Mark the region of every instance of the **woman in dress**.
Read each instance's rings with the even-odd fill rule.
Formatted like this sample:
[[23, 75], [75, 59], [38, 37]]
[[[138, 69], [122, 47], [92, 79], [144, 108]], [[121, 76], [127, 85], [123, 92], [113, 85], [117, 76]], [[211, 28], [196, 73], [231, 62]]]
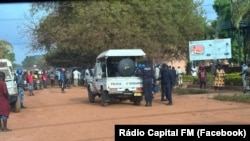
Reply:
[[4, 132], [8, 131], [12, 131], [11, 130], [7, 128], [7, 123], [9, 116], [10, 112], [10, 108], [9, 101], [8, 102], [9, 95], [6, 83], [5, 82], [5, 74], [4, 72], [0, 72], [0, 131], [4, 131]]
[[221, 65], [222, 64], [218, 64], [216, 68], [215, 75], [215, 79], [213, 85], [215, 89], [215, 92], [218, 88], [220, 91], [221, 88], [225, 86], [224, 77], [225, 79], [225, 72]]

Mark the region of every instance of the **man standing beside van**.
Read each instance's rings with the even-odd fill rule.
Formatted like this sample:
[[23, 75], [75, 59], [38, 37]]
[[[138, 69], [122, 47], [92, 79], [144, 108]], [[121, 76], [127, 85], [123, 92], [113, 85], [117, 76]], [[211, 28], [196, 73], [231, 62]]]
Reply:
[[152, 92], [153, 83], [157, 82], [156, 81], [155, 76], [152, 65], [151, 65], [148, 60], [145, 64], [145, 66], [142, 70], [142, 74], [143, 86], [143, 90], [145, 97], [146, 104], [145, 105], [146, 107], [151, 106], [152, 106], [153, 93]]
[[74, 86], [78, 86], [79, 79], [80, 79], [81, 74], [77, 69], [73, 71], [74, 85]]

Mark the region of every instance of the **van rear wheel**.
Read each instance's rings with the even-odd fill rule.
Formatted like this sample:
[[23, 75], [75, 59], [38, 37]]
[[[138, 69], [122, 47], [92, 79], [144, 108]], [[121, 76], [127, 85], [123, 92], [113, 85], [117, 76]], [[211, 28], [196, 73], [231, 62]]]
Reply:
[[142, 98], [143, 97], [136, 97], [138, 98], [134, 98], [133, 104], [137, 106], [139, 106], [141, 104]]
[[108, 104], [107, 100], [108, 94], [107, 92], [103, 91], [101, 93], [101, 105], [103, 106], [107, 106]]
[[21, 106], [20, 96], [19, 98], [18, 94], [15, 102], [13, 106], [13, 112], [17, 112], [16, 113], [20, 112]]
[[88, 98], [90, 103], [94, 103], [95, 101], [95, 97], [91, 91], [90, 86], [88, 86]]

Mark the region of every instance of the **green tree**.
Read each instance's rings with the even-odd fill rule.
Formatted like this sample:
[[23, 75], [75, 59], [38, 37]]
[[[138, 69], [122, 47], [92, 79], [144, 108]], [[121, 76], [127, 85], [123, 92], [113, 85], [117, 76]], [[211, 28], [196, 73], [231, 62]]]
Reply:
[[43, 10], [49, 12], [48, 16], [40, 21], [32, 33], [33, 37], [32, 50], [45, 50], [48, 52], [45, 57], [47, 62], [54, 65], [78, 66], [84, 63], [88, 65], [92, 64], [99, 53], [105, 50], [113, 48], [140, 48], [144, 50], [150, 58], [166, 59], [171, 60], [178, 58], [187, 59], [187, 49], [189, 40], [199, 40], [204, 39], [205, 28], [204, 27], [205, 21], [201, 7], [202, 1], [185, 0], [173, 1], [161, 0], [156, 2], [155, 0], [122, 0], [110, 1], [106, 0], [102, 1], [85, 1], [60, 1], [41, 3], [34, 3], [31, 11], [33, 15], [38, 11]]
[[249, 19], [250, 5], [250, 1], [248, 0], [231, 0], [231, 19], [234, 27], [238, 29], [240, 28], [240, 22], [242, 22], [242, 20], [247, 20], [249, 24]]
[[248, 16], [250, 5], [249, 0], [216, 0], [214, 4], [214, 8], [217, 13], [218, 17], [217, 26], [217, 37], [221, 38], [230, 37], [232, 40], [232, 50], [233, 56], [232, 60], [236, 62], [244, 61], [246, 62], [249, 52], [250, 51], [248, 42], [250, 42], [249, 29], [248, 31], [246, 26], [249, 24]]
[[0, 58], [4, 58], [9, 60], [13, 63], [15, 60], [15, 54], [14, 53], [9, 50], [12, 49], [11, 43], [10, 45], [8, 42], [4, 41], [0, 41]]
[[33, 70], [34, 68], [34, 66], [38, 66], [38, 69], [41, 69], [43, 67], [40, 62], [41, 58], [40, 56], [26, 56], [22, 63], [23, 68], [28, 69], [29, 69]]

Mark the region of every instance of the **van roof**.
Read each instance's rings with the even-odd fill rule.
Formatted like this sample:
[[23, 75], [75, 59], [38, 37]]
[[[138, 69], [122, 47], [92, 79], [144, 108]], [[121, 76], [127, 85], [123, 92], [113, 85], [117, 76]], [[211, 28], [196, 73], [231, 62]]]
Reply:
[[112, 49], [105, 51], [98, 55], [97, 59], [105, 57], [114, 56], [144, 56], [146, 55], [144, 51], [141, 49]]
[[7, 59], [0, 59], [1, 64], [6, 64], [6, 66], [11, 66], [12, 68], [12, 63]]

